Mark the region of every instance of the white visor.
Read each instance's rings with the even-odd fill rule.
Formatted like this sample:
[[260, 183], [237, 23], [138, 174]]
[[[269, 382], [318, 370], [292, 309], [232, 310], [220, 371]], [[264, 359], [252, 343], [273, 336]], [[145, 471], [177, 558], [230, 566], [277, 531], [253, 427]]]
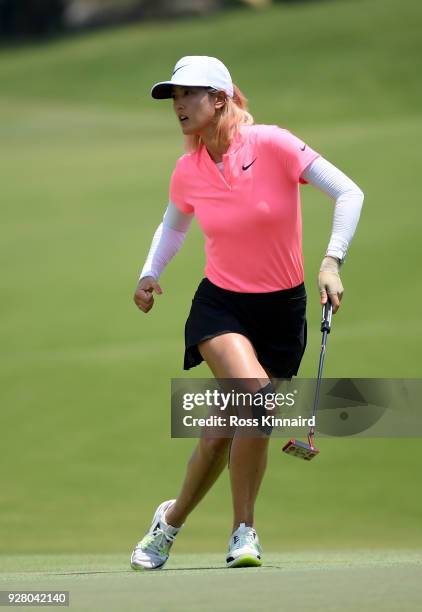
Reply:
[[172, 94], [172, 87], [175, 85], [184, 86], [211, 87], [219, 91], [224, 91], [229, 97], [233, 97], [234, 93], [232, 80], [229, 72], [225, 65], [217, 58], [205, 56], [185, 56], [176, 63], [171, 80], [157, 83], [152, 87], [151, 92], [152, 98], [161, 99], [171, 98]]

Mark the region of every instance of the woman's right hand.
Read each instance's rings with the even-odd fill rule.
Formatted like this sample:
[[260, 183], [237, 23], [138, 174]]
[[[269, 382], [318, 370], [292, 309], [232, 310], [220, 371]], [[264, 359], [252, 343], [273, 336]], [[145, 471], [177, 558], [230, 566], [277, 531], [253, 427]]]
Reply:
[[139, 309], [146, 313], [153, 307], [154, 301], [153, 292], [155, 291], [156, 294], [161, 295], [162, 294], [162, 290], [156, 280], [152, 276], [148, 276], [141, 279], [138, 283], [134, 296], [134, 301]]

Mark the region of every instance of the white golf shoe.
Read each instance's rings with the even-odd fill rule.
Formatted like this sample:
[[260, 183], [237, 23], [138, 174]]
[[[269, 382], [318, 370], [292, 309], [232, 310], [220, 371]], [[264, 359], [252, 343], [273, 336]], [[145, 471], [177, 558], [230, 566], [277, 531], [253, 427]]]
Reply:
[[159, 505], [154, 515], [150, 529], [136, 546], [131, 556], [131, 567], [135, 570], [157, 570], [162, 568], [168, 559], [170, 550], [175, 540], [177, 534], [181, 528], [175, 528], [165, 522], [164, 516], [166, 511], [176, 500], [168, 500]]
[[241, 523], [237, 530], [232, 535], [229, 541], [228, 553], [226, 558], [227, 568], [233, 568], [240, 567], [261, 566], [262, 564], [261, 555], [262, 551], [259, 542], [258, 536], [254, 528]]

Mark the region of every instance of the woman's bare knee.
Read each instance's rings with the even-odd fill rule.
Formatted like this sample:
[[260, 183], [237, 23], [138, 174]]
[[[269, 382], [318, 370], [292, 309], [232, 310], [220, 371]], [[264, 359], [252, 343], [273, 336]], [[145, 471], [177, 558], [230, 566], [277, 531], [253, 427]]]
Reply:
[[204, 453], [214, 459], [222, 458], [227, 456], [231, 442], [231, 439], [227, 438], [210, 438], [204, 437], [200, 439], [199, 444], [200, 451]]

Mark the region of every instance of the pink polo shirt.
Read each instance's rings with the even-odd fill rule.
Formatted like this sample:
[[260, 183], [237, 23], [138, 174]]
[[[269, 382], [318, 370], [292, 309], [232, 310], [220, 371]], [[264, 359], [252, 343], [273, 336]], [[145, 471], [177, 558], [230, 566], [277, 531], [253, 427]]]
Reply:
[[299, 183], [304, 181], [300, 177], [305, 168], [320, 155], [288, 131], [275, 126], [263, 125], [242, 126], [223, 158], [224, 177], [203, 145], [194, 153], [183, 155], [177, 162], [170, 184], [170, 200], [184, 213], [194, 213], [205, 236], [206, 263], [205, 276], [217, 286], [233, 291], [254, 293], [275, 291], [294, 287], [303, 282], [302, 230]]

